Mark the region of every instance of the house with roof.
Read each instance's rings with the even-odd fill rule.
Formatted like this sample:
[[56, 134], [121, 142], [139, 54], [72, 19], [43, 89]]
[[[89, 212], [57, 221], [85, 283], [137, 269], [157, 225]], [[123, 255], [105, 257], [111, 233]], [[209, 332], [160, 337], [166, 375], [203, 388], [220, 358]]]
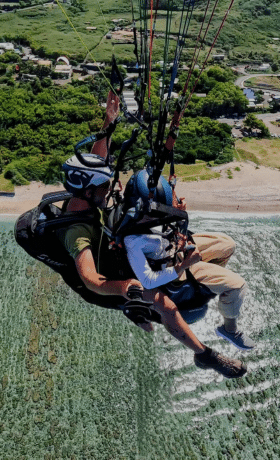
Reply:
[[0, 43], [0, 49], [4, 50], [5, 51], [10, 51], [14, 50], [14, 46], [13, 43], [7, 42], [2, 42], [4, 43]]

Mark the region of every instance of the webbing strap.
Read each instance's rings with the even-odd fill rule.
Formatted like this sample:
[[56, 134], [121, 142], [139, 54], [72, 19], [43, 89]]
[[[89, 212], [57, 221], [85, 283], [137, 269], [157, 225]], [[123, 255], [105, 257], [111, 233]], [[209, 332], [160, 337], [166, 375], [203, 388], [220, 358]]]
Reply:
[[[121, 118], [119, 117], [109, 124], [107, 128], [103, 130], [96, 134], [89, 136], [76, 144], [74, 148], [75, 154], [80, 162], [85, 166], [88, 167], [93, 167], [93, 163], [88, 159], [88, 160], [83, 156], [81, 151], [80, 150], [81, 148], [90, 143], [93, 144], [105, 138], [109, 139], [114, 131], [115, 131], [117, 124], [120, 122]], [[108, 157], [104, 160], [104, 164], [109, 164], [109, 155], [106, 156]], [[93, 156], [96, 157], [96, 155]]]

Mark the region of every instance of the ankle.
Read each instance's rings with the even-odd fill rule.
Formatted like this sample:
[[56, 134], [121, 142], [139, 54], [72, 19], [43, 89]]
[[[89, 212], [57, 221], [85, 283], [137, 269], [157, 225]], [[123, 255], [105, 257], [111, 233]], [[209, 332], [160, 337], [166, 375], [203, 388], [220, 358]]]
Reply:
[[235, 333], [237, 330], [237, 322], [236, 318], [224, 318], [224, 327], [227, 332], [231, 333]]
[[196, 349], [195, 354], [198, 354], [196, 355], [204, 353], [206, 349], [206, 346], [202, 345], [201, 347]]
[[206, 357], [211, 355], [212, 349], [206, 346], [204, 346], [204, 349], [200, 351], [195, 352], [195, 354], [200, 356], [201, 357]]

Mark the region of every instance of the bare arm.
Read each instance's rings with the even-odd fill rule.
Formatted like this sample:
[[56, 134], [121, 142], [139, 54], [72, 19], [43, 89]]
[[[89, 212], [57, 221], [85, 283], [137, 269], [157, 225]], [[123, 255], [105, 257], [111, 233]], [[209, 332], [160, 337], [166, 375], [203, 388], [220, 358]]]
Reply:
[[167, 331], [183, 344], [194, 351], [196, 353], [201, 353], [205, 350], [205, 346], [201, 343], [184, 320], [181, 315], [177, 307], [173, 301], [165, 294], [157, 289], [152, 289], [154, 290], [144, 291], [143, 299], [153, 302], [154, 306], [153, 308], [161, 315], [161, 320]]
[[92, 253], [90, 248], [85, 248], [78, 255], [75, 260], [76, 267], [79, 275], [87, 288], [100, 295], [118, 295], [127, 298], [127, 291], [129, 286], [134, 285], [138, 285], [142, 290], [142, 286], [139, 281], [134, 279], [122, 280], [109, 280], [104, 276], [98, 273], [97, 272], [95, 264]]
[[[120, 102], [118, 97], [110, 90], [108, 95], [106, 107], [106, 117], [103, 125], [103, 129], [107, 128], [110, 123], [116, 119], [119, 113], [119, 104]], [[90, 153], [98, 155], [104, 158], [106, 158], [107, 154], [107, 139], [105, 136], [105, 138], [93, 144], [93, 147]]]

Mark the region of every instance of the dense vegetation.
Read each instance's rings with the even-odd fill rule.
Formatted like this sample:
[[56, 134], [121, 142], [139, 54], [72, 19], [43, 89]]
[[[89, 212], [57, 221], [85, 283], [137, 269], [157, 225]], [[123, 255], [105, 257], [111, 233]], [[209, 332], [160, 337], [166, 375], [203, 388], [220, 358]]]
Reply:
[[[212, 66], [203, 73], [196, 87], [196, 93], [205, 93], [207, 97], [199, 97], [194, 94], [188, 107], [185, 113], [186, 115], [195, 116], [208, 116], [215, 118], [225, 114], [230, 115], [237, 113], [241, 114], [246, 111], [248, 104], [248, 100], [240, 88], [239, 88], [233, 84], [236, 77], [231, 69], [226, 67]], [[178, 90], [182, 89], [185, 83], [186, 79], [185, 73], [181, 73], [179, 76]], [[190, 79], [189, 88], [192, 88], [199, 74], [199, 70], [194, 70], [193, 74]]]
[[213, 161], [217, 164], [221, 163], [225, 163], [233, 160], [233, 148], [234, 142], [231, 136], [231, 127], [226, 124], [221, 124], [218, 122], [205, 117], [189, 118], [189, 117], [184, 120], [181, 127], [179, 136], [176, 142], [175, 155], [176, 162], [181, 163], [193, 163], [198, 159], [206, 161], [206, 162]]
[[49, 86], [45, 87], [36, 79], [33, 83], [23, 84], [16, 88], [3, 87], [0, 96], [0, 130], [1, 168], [5, 170], [5, 177], [11, 179], [17, 184], [26, 183], [27, 180], [43, 180], [47, 182], [52, 182], [60, 179], [60, 167], [63, 160], [73, 154], [73, 147], [76, 142], [90, 133], [98, 131], [102, 125], [103, 109], [99, 107], [96, 99], [90, 92], [87, 85], [75, 88], [73, 86], [61, 87]]
[[244, 126], [248, 128], [251, 133], [252, 131], [252, 129], [258, 129], [260, 132], [262, 137], [270, 137], [270, 133], [268, 128], [267, 127], [263, 122], [263, 121], [258, 119], [254, 114], [248, 114], [244, 122]]
[[[103, 76], [99, 75], [84, 82], [74, 81], [72, 85], [54, 86], [50, 78], [38, 67], [32, 67], [28, 64], [29, 72], [37, 72], [38, 78], [28, 83], [15, 83], [11, 77], [5, 76], [12, 84], [3, 86], [0, 95], [0, 173], [17, 185], [24, 184], [31, 180], [39, 180], [49, 183], [61, 180], [61, 165], [65, 159], [72, 155], [75, 143], [90, 134], [99, 131], [102, 125], [104, 110], [98, 105], [98, 101], [104, 101], [107, 91]], [[246, 106], [246, 99], [241, 91], [232, 84], [233, 72], [217, 67], [211, 67], [204, 73], [198, 89], [207, 93], [207, 98], [194, 98], [186, 112], [187, 117], [181, 123], [180, 135], [176, 144], [175, 155], [176, 161], [182, 163], [194, 163], [196, 159], [221, 163], [232, 160], [233, 156], [233, 142], [231, 138], [231, 128], [225, 124], [221, 124], [209, 118], [196, 115], [216, 115], [234, 111], [241, 112]], [[144, 167], [145, 153], [149, 148], [146, 131], [142, 131], [132, 149], [134, 154], [143, 153], [143, 158], [134, 163], [128, 161], [125, 165], [125, 169]], [[118, 126], [113, 136], [113, 149], [117, 156], [122, 143], [131, 136], [133, 125], [122, 122]], [[160, 101], [159, 95], [159, 72], [152, 74], [152, 103], [154, 116], [158, 113]], [[182, 75], [178, 84], [178, 89], [183, 81], [186, 75]], [[173, 102], [172, 112], [176, 108]], [[104, 72], [108, 75], [108, 69]]]

